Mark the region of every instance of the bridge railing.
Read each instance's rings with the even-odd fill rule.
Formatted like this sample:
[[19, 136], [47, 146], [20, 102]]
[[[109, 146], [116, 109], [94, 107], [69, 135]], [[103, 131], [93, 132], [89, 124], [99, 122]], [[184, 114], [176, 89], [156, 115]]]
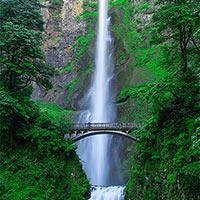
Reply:
[[72, 130], [89, 130], [96, 129], [94, 130], [101, 129], [135, 129], [139, 127], [143, 126], [143, 123], [75, 123], [69, 128]]

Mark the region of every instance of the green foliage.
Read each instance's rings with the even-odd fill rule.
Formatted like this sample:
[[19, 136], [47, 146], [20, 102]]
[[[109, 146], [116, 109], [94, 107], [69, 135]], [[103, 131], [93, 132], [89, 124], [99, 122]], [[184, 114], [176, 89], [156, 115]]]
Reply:
[[2, 88], [0, 88], [0, 101], [1, 99], [0, 106], [0, 137], [1, 145], [6, 147], [9, 143], [11, 146], [13, 142], [18, 136], [19, 135], [24, 134], [24, 138], [27, 133], [29, 128], [28, 128], [31, 122], [31, 119], [37, 115], [37, 112], [32, 113], [32, 109], [39, 110], [36, 108], [32, 107], [32, 103], [29, 101], [29, 97], [30, 91], [26, 90], [22, 91], [24, 92], [24, 96], [21, 96], [13, 97], [11, 92], [6, 91]]
[[67, 170], [66, 168], [66, 173], [69, 178], [67, 180], [67, 184], [70, 185], [70, 190], [66, 197], [67, 200], [84, 200], [89, 198], [89, 194], [88, 191], [90, 187], [91, 186], [86, 178], [86, 177], [82, 170], [82, 167], [78, 158], [79, 157], [75, 157], [76, 161], [76, 163], [75, 164], [73, 159], [69, 160], [69, 164]]
[[49, 79], [53, 74], [53, 68], [44, 61], [44, 55], [40, 47], [42, 40], [41, 30], [43, 32], [43, 24], [42, 17], [40, 13], [40, 7], [37, 1], [28, 0], [20, 1], [6, 0], [8, 1], [0, 1], [0, 23], [1, 21], [0, 30], [0, 75], [1, 87], [3, 86], [5, 90], [7, 90], [18, 93], [19, 91], [29, 87], [34, 82], [46, 88], [51, 88], [51, 83], [50, 85]]
[[74, 53], [76, 55], [73, 62], [73, 65], [77, 66], [81, 65], [84, 70], [93, 68], [94, 64], [94, 56], [95, 58], [94, 51], [94, 47], [96, 36], [96, 28], [95, 28], [97, 21], [98, 14], [97, 9], [97, 2], [84, 1], [83, 5], [84, 9], [80, 16], [76, 16], [78, 21], [85, 20], [83, 21], [87, 22], [87, 32], [83, 34], [76, 36], [76, 42], [72, 45]]
[[[32, 92], [32, 86], [33, 82], [48, 89], [52, 87], [49, 80], [53, 74], [54, 70], [45, 62], [44, 55], [40, 48], [42, 41], [43, 22], [40, 11], [41, 5], [36, 0], [0, 0], [0, 101], [0, 164], [1, 168], [0, 173], [0, 199], [4, 200], [35, 199], [67, 199], [76, 200], [88, 198], [88, 191], [90, 186], [79, 160], [75, 152], [76, 147], [71, 139], [64, 138], [64, 135], [69, 133], [70, 117], [71, 112], [64, 110], [54, 103], [33, 102], [29, 99]], [[57, 38], [58, 43], [61, 38]]]
[[11, 22], [16, 25], [22, 25], [28, 29], [33, 30], [37, 30], [41, 31], [45, 30], [43, 28], [44, 21], [43, 23], [42, 16], [40, 10], [40, 5], [38, 1], [32, 0], [14, 0], [16, 1], [10, 0], [1, 0], [0, 3], [0, 24], [4, 24], [6, 22]]
[[62, 73], [67, 71], [71, 71], [75, 69], [74, 68], [72, 61], [69, 61], [66, 66], [61, 69], [60, 72]]
[[[88, 193], [90, 186], [85, 174], [82, 170], [81, 164], [74, 151], [76, 147], [70, 139], [65, 139], [63, 135], [68, 133], [69, 120], [68, 117], [69, 113], [53, 103], [48, 104], [39, 102], [39, 110], [35, 103], [28, 101], [25, 103], [15, 101], [12, 107], [13, 101], [5, 92], [1, 91], [1, 97], [3, 98], [2, 105], [5, 105], [5, 109], [0, 109], [1, 114], [0, 120], [6, 119], [13, 120], [15, 122], [5, 124], [1, 129], [1, 146], [0, 144], [1, 153], [0, 160], [2, 169], [0, 173], [1, 181], [1, 185], [0, 189], [1, 199], [29, 199], [31, 196], [31, 199], [73, 199], [71, 200], [85, 199], [85, 197]], [[5, 116], [4, 110], [7, 111], [8, 108], [11, 112]], [[76, 187], [78, 183], [81, 187]], [[10, 119], [12, 115], [14, 119]]]
[[[151, 81], [162, 77], [166, 70], [160, 67], [159, 68], [160, 60], [160, 54], [161, 50], [159, 46], [153, 47], [149, 45], [149, 26], [147, 27], [144, 26], [147, 21], [143, 20], [141, 16], [145, 14], [143, 8], [149, 8], [150, 4], [143, 1], [136, 3], [133, 1], [127, 1], [121, 0], [119, 1], [110, 1], [110, 12], [112, 17], [111, 30], [114, 37], [114, 48], [115, 46], [114, 54], [115, 62], [117, 70], [120, 71], [119, 80], [122, 89], [128, 87], [136, 86], [136, 84], [140, 84], [143, 82]], [[148, 105], [141, 101], [137, 99], [132, 100], [128, 99], [126, 104], [123, 106], [122, 111], [126, 115], [120, 118], [121, 121], [125, 120], [125, 121], [129, 120], [129, 122], [136, 121], [140, 122], [144, 120], [149, 118], [148, 111]], [[123, 97], [125, 100], [128, 96], [127, 92]], [[119, 106], [119, 113], [121, 108]]]
[[[143, 65], [152, 72], [152, 78], [147, 78], [148, 82], [141, 83], [128, 88], [122, 91], [120, 98], [124, 98], [129, 96], [141, 104], [148, 108], [147, 117], [144, 127], [132, 133], [140, 140], [136, 145], [135, 153], [131, 156], [130, 179], [126, 188], [126, 199], [193, 199], [195, 200], [200, 198], [199, 187], [200, 180], [199, 161], [199, 156], [200, 152], [199, 147], [200, 142], [198, 137], [199, 133], [199, 89], [199, 38], [198, 33], [200, 26], [199, 4], [193, 1], [158, 1], [158, 3], [163, 3], [158, 10], [155, 11], [152, 19], [152, 26], [148, 27], [149, 32], [145, 36], [149, 43], [138, 51], [137, 45], [143, 40], [143, 37], [138, 37], [135, 47], [135, 58], [134, 62], [135, 66], [139, 66]], [[124, 51], [123, 56], [134, 49]], [[122, 30], [118, 30], [120, 35]], [[151, 32], [151, 38], [149, 37]]]
[[42, 154], [37, 155], [36, 149], [30, 146], [25, 149], [21, 149], [13, 150], [9, 152], [5, 153], [1, 153], [1, 157], [0, 160], [2, 169], [0, 173], [1, 180], [0, 193], [2, 200], [35, 199], [56, 199], [77, 200], [86, 199], [86, 195], [90, 186], [86, 177], [82, 170], [79, 159], [76, 155], [67, 159], [63, 155], [59, 153], [59, 156], [51, 155], [46, 156], [45, 154], [41, 155]]
[[70, 116], [72, 112], [73, 111], [65, 110], [59, 106], [55, 103], [44, 103], [39, 101], [35, 103], [37, 103], [42, 113], [46, 113], [51, 120], [52, 121], [59, 127], [61, 127], [58, 129], [62, 129], [62, 130], [67, 132], [66, 129], [68, 127], [71, 125], [71, 120]]
[[63, 0], [50, 0], [50, 3], [55, 4], [61, 6], [63, 4]]
[[[98, 13], [97, 12], [97, 2], [84, 1], [83, 4], [84, 9], [82, 13], [78, 16], [76, 17], [77, 21], [82, 21], [80, 20], [87, 22], [87, 26], [86, 28], [87, 32], [82, 33], [76, 36], [75, 41], [76, 42], [72, 45], [72, 49], [75, 55], [73, 58], [73, 60], [68, 62], [66, 66], [59, 71], [61, 72], [65, 72], [69, 71], [73, 69], [78, 69], [79, 77], [75, 80], [72, 81], [66, 85], [66, 87], [69, 93], [67, 98], [67, 102], [70, 102], [70, 100], [76, 86], [82, 78], [87, 76], [93, 70], [95, 57], [94, 52], [94, 47], [96, 35], [96, 30], [95, 28], [97, 20]], [[73, 102], [70, 103], [73, 104]], [[87, 77], [86, 80], [88, 79]]]
[[199, 41], [199, 30], [200, 24], [199, 20], [200, 12], [200, 6], [195, 1], [179, 2], [172, 1], [167, 3], [166, 5], [162, 5], [160, 9], [153, 15], [154, 28], [151, 32], [155, 35], [152, 38], [152, 42], [157, 43], [166, 42], [170, 43], [173, 42], [174, 46], [179, 44], [181, 51], [181, 55], [183, 59], [180, 60], [182, 67], [183, 71], [187, 70], [190, 66], [188, 65], [194, 65], [194, 62], [196, 62], [198, 57], [194, 58], [193, 54], [200, 54]]
[[141, 11], [146, 11], [146, 9], [150, 8], [149, 3], [145, 3], [141, 5], [140, 8], [141, 9], [143, 10]]
[[[0, 194], [2, 199], [10, 200], [13, 199], [36, 199], [73, 199], [71, 200], [85, 199], [90, 187], [89, 183], [82, 169], [80, 162], [74, 152], [76, 147], [70, 139], [64, 139], [64, 135], [68, 133], [68, 128], [70, 124], [69, 116], [70, 112], [65, 110], [53, 103], [31, 102], [27, 96], [26, 91], [23, 97], [22, 94], [18, 97], [13, 98], [10, 93], [1, 88], [0, 93], [0, 149], [1, 153], [0, 158], [1, 171], [0, 173], [1, 181]], [[81, 187], [76, 187], [78, 183]]]

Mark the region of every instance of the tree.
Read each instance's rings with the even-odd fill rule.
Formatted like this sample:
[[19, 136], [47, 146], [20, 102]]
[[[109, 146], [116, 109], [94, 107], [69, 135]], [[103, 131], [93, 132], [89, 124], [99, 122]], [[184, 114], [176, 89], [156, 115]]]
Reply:
[[40, 5], [38, 1], [28, 0], [16, 0], [18, 1], [10, 0], [5, 1], [1, 0], [0, 3], [0, 70], [0, 79], [1, 85], [6, 90], [14, 92], [18, 92], [22, 90], [31, 86], [34, 81], [39, 85], [43, 86], [46, 88], [51, 88], [51, 85], [49, 81], [50, 78], [53, 74], [53, 69], [50, 65], [45, 62], [45, 58], [43, 53], [41, 49], [42, 39], [43, 24], [42, 17], [40, 13]]
[[157, 1], [157, 3], [162, 3], [158, 11], [155, 11], [154, 16], [153, 14], [154, 32], [153, 30], [154, 35], [153, 39], [154, 39], [160, 43], [167, 43], [171, 45], [173, 42], [176, 52], [180, 53], [182, 59], [180, 64], [181, 68], [180, 69], [184, 72], [189, 70], [190, 66], [194, 64], [198, 60], [196, 59], [200, 54], [200, 28], [199, 30], [200, 24], [200, 5], [198, 1], [186, 0], [181, 1], [173, 0], [170, 1], [162, 0], [161, 1]]

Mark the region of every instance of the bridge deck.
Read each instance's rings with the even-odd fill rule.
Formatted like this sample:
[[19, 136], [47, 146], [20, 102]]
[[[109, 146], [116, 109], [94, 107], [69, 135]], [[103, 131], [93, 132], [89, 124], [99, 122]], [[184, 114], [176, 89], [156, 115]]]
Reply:
[[70, 128], [70, 130], [121, 130], [136, 129], [142, 126], [144, 124], [142, 123], [74, 123]]

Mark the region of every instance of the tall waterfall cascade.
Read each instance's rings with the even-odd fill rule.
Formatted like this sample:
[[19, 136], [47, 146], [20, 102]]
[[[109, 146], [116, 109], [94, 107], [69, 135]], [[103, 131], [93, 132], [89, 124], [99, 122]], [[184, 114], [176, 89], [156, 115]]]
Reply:
[[[88, 92], [88, 100], [90, 104], [89, 109], [80, 114], [79, 122], [89, 123], [87, 122], [96, 123], [105, 123], [114, 122], [115, 118], [115, 109], [112, 103], [113, 94], [111, 89], [112, 85], [111, 85], [113, 74], [113, 68], [111, 60], [111, 56], [110, 47], [112, 40], [109, 30], [109, 26], [110, 20], [108, 16], [108, 0], [99, 0], [98, 32], [96, 46], [96, 65], [91, 86]], [[112, 136], [106, 135], [98, 135], [89, 137], [82, 140], [77, 143], [78, 147], [77, 152], [79, 156], [83, 163], [83, 167], [89, 179], [91, 184], [97, 186], [92, 191], [90, 200], [124, 200], [124, 187], [120, 186], [111, 186], [111, 175], [110, 173], [113, 168], [110, 162], [109, 153], [111, 149]], [[121, 179], [120, 175], [119, 173], [117, 179]], [[117, 155], [112, 155], [117, 157]]]

